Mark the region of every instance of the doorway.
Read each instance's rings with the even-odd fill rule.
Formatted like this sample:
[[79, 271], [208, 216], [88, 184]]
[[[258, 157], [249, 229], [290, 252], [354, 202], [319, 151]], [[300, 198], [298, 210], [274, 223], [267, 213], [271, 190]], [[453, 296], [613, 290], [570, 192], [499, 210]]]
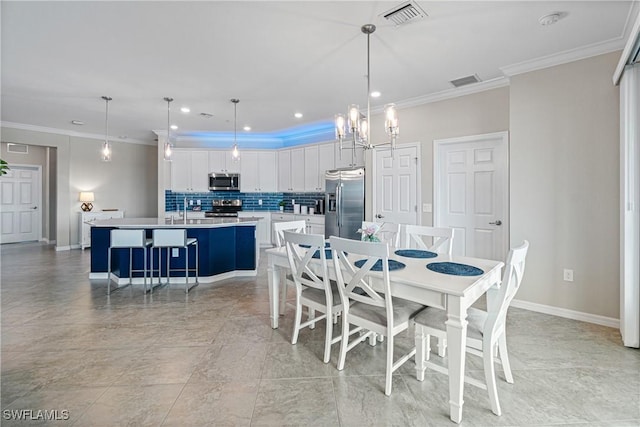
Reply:
[[41, 239], [42, 219], [41, 201], [42, 177], [42, 166], [22, 165], [11, 165], [10, 168], [0, 181], [0, 243], [12, 243], [34, 241]]
[[373, 221], [378, 222], [388, 222], [402, 224], [420, 224], [420, 213], [417, 207], [421, 204], [419, 191], [420, 171], [420, 152], [418, 143], [398, 145], [392, 156], [391, 149], [376, 149], [373, 153], [373, 186], [372, 193]]
[[509, 246], [508, 233], [509, 227], [508, 196], [509, 192], [508, 173], [508, 131], [488, 134], [438, 140], [434, 140], [434, 225], [438, 227], [450, 227], [455, 229], [453, 252], [458, 255], [498, 260], [505, 259]]

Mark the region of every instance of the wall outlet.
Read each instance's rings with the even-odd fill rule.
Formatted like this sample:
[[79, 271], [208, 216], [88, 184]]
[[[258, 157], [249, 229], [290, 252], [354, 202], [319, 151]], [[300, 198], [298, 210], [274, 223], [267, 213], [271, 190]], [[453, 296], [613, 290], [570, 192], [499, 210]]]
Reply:
[[201, 201], [199, 198], [196, 202], [199, 207], [201, 205]]
[[569, 282], [573, 282], [574, 280], [574, 274], [573, 270], [569, 269], [564, 269], [563, 272], [563, 280]]
[[262, 199], [259, 199], [258, 201], [258, 205], [262, 206]]
[[192, 206], [193, 206], [193, 200], [189, 200], [189, 205]]
[[428, 203], [423, 203], [422, 210], [423, 213], [431, 213], [433, 209], [432, 204]]
[[177, 248], [172, 248], [172, 255], [170, 256], [174, 257], [174, 258], [179, 256], [179, 249]]

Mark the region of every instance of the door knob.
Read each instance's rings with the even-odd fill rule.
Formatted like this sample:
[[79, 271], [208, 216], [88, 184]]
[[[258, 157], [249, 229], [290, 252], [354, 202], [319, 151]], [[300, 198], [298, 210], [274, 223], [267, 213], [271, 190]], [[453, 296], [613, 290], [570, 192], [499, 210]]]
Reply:
[[31, 208], [34, 210], [37, 210], [39, 208], [36, 206]]
[[490, 225], [494, 225], [498, 226], [502, 225], [502, 221], [500, 220], [498, 220], [494, 222], [489, 222]]
[[378, 214], [377, 213], [376, 218], [380, 218], [378, 219], [384, 218], [384, 216], [380, 214]]

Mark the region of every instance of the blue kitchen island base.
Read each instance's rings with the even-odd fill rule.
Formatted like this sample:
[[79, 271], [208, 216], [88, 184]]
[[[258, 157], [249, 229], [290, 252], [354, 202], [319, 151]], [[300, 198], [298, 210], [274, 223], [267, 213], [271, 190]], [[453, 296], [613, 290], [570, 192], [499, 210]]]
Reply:
[[[187, 224], [163, 224], [159, 227], [142, 220], [136, 225], [130, 220], [109, 220], [95, 223], [91, 230], [91, 279], [106, 279], [108, 272], [107, 264], [111, 230], [117, 228], [132, 228], [145, 229], [147, 237], [151, 238], [153, 228], [186, 228], [188, 237], [197, 238], [199, 247], [198, 266], [198, 277], [200, 282], [212, 282], [238, 276], [256, 276], [259, 252], [256, 243], [256, 222], [249, 220], [235, 223], [199, 220], [198, 222], [192, 221]], [[171, 263], [171, 283], [185, 283], [185, 249], [172, 249], [167, 255], [167, 249], [147, 249], [147, 280], [153, 276], [157, 282], [159, 276], [165, 283], [167, 275], [166, 262], [168, 255]], [[112, 278], [119, 286], [128, 284], [131, 269], [128, 249], [112, 249], [111, 272]], [[132, 258], [133, 274], [132, 282], [141, 284], [144, 280], [142, 271], [144, 262], [143, 250], [134, 250]], [[189, 268], [195, 268], [195, 248], [189, 247]], [[195, 271], [190, 271], [190, 282], [194, 281]], [[151, 265], [155, 266], [152, 275], [149, 271]], [[158, 271], [159, 265], [163, 267]]]

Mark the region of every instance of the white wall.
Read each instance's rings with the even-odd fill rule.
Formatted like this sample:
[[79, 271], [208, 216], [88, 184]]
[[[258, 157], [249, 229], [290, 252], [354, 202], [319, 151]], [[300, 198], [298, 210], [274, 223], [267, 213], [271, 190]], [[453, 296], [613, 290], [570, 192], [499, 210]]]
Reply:
[[49, 153], [54, 157], [50, 162], [52, 171], [56, 173], [56, 202], [53, 206], [56, 234], [56, 245], [58, 249], [65, 249], [78, 244], [78, 214], [80, 210], [79, 191], [94, 191], [96, 199], [93, 209], [117, 208], [125, 211], [125, 215], [131, 217], [157, 217], [157, 149], [155, 145], [144, 145], [113, 142], [113, 161], [108, 163], [101, 162], [99, 155], [101, 141], [65, 135], [2, 127], [2, 141], [54, 148]]
[[[511, 245], [527, 238], [531, 244], [527, 261], [527, 270], [517, 299], [617, 319], [619, 315], [619, 90], [610, 80], [621, 53], [617, 52], [512, 77], [510, 92], [510, 125]], [[563, 268], [574, 269], [574, 283], [563, 281]]]

